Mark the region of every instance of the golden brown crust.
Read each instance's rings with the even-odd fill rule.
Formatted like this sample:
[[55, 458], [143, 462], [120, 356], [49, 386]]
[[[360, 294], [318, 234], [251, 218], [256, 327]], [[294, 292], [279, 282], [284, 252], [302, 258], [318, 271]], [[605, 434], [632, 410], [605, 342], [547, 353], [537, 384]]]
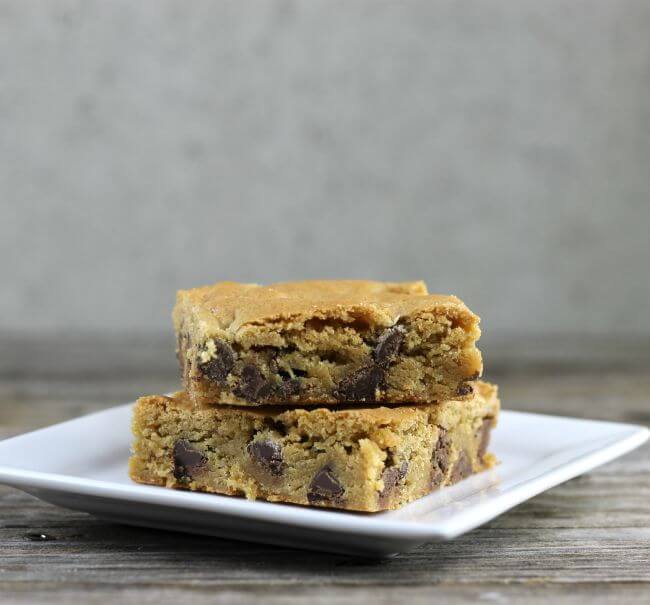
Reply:
[[177, 305], [192, 309], [200, 318], [203, 330], [207, 334], [224, 331], [236, 332], [244, 326], [278, 322], [300, 323], [312, 318], [322, 318], [353, 317], [362, 318], [372, 325], [385, 326], [393, 325], [401, 316], [437, 309], [455, 308], [465, 313], [471, 313], [460, 299], [454, 296], [428, 294], [426, 284], [421, 281], [396, 283], [358, 280], [333, 280], [329, 281], [307, 281], [276, 283], [267, 286], [222, 282], [213, 285], [177, 292]]

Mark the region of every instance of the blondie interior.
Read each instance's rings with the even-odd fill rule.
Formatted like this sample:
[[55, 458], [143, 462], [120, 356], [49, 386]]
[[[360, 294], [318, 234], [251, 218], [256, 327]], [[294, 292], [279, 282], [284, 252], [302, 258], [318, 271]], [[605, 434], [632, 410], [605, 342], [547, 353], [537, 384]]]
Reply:
[[185, 389], [194, 404], [281, 405], [323, 405], [385, 402], [390, 403], [422, 403], [471, 398], [475, 382], [482, 372], [481, 355], [475, 344], [480, 335], [478, 318], [455, 296], [429, 295], [423, 282], [390, 283], [367, 281], [308, 281], [280, 283], [268, 286], [223, 282], [210, 286], [178, 292], [174, 314], [178, 355]]
[[383, 406], [295, 409], [270, 406], [256, 408], [206, 405], [197, 408], [183, 392], [170, 397], [150, 396], [141, 398], [136, 405], [133, 418], [134, 446], [130, 466], [131, 478], [141, 483], [299, 504], [370, 512], [397, 508], [442, 486], [450, 484], [493, 465], [494, 457], [487, 452], [491, 429], [496, 425], [499, 408], [496, 387], [479, 381], [470, 398], [426, 405], [390, 407]]

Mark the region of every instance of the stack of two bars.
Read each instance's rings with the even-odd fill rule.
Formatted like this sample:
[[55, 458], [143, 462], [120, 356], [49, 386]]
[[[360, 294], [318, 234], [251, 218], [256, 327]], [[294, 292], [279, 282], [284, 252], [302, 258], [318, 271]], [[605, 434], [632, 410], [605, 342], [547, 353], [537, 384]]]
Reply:
[[491, 429], [496, 423], [499, 407], [495, 386], [478, 381], [483, 366], [476, 342], [479, 336], [478, 319], [457, 297], [429, 295], [423, 282], [389, 283], [361, 281], [287, 282], [266, 287], [228, 282], [178, 293], [174, 316], [184, 391], [171, 396], [141, 397], [135, 408], [133, 424], [135, 439], [130, 469], [132, 479], [143, 483], [307, 505], [366, 511], [393, 509], [491, 466], [495, 458], [486, 452]]

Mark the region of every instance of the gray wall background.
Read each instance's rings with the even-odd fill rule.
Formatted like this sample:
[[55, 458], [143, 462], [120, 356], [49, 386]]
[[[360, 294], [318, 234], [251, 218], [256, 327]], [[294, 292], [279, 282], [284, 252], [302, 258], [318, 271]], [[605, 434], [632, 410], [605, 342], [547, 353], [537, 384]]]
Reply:
[[0, 264], [0, 332], [26, 335], [84, 333], [168, 333], [175, 289], [226, 279], [264, 282], [319, 277], [425, 278], [433, 291], [458, 293], [482, 316], [486, 338], [559, 333], [601, 335], [650, 334], [650, 3], [641, 0], [405, 1], [330, 0], [249, 2], [122, 1], [98, 2], [0, 0]]

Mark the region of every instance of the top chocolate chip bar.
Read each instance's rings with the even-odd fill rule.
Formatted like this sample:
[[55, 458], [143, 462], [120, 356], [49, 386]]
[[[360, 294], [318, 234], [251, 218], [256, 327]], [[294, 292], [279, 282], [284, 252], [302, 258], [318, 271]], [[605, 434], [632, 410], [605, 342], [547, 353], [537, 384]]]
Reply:
[[425, 282], [391, 283], [349, 280], [288, 282], [264, 286], [227, 282], [178, 292], [174, 315], [179, 357], [185, 389], [196, 404], [219, 404], [256, 405], [269, 404], [332, 405], [345, 402], [425, 403], [469, 397], [482, 370], [481, 355], [475, 344], [480, 335], [479, 320], [457, 297], [428, 294]]

